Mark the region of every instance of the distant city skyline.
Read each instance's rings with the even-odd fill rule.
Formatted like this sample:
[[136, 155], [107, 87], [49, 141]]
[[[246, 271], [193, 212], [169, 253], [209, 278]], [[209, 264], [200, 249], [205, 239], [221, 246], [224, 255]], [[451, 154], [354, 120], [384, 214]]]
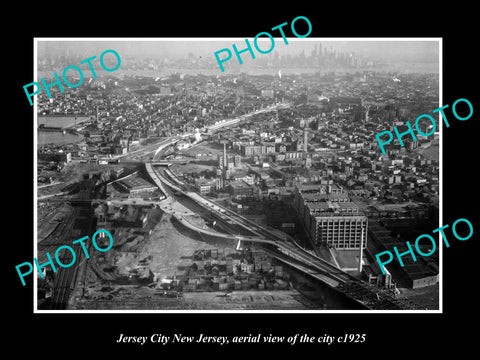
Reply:
[[[185, 38], [131, 39], [102, 39], [97, 41], [92, 39], [78, 40], [65, 40], [61, 38], [49, 39], [38, 38], [37, 48], [39, 57], [44, 57], [48, 54], [54, 55], [64, 55], [68, 52], [72, 54], [91, 56], [109, 48], [114, 49], [124, 57], [153, 58], [186, 58], [191, 54], [195, 57], [213, 57], [214, 52], [224, 48], [232, 49], [232, 44], [236, 44], [239, 49], [243, 49], [242, 44], [245, 38], [198, 38], [200, 39]], [[358, 56], [389, 62], [434, 63], [439, 61], [439, 39], [428, 39], [416, 40], [388, 38], [375, 40], [343, 40], [339, 37], [332, 41], [328, 38], [287, 38], [288, 42], [287, 46], [281, 37], [276, 39], [275, 48], [270, 54], [276, 52], [281, 55], [297, 55], [303, 51], [306, 57], [310, 56], [316, 45], [321, 44], [323, 48], [343, 53], [354, 53]], [[268, 37], [262, 40], [269, 42]], [[257, 53], [258, 56], [269, 56]], [[248, 38], [252, 44], [252, 38]]]

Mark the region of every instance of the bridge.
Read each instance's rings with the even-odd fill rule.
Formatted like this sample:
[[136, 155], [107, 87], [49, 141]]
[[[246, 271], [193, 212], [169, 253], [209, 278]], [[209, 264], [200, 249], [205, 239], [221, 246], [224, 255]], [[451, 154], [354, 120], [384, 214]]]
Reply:
[[247, 119], [252, 116], [263, 113], [274, 111], [283, 108], [287, 108], [291, 106], [289, 103], [281, 103], [272, 105], [262, 109], [257, 110], [247, 114], [245, 114], [233, 119], [221, 120], [214, 124], [206, 127], [206, 131], [213, 131], [225, 127], [229, 126], [234, 125], [242, 121]]
[[152, 165], [169, 166], [170, 166], [174, 164], [186, 165], [187, 164], [191, 161], [187, 159], [172, 159], [170, 160], [163, 160], [151, 161]]
[[66, 134], [67, 132], [72, 134], [76, 134], [80, 133], [75, 129], [70, 127], [61, 127], [45, 126], [44, 124], [40, 124], [37, 128], [39, 131], [46, 132], [63, 132], [63, 134]]

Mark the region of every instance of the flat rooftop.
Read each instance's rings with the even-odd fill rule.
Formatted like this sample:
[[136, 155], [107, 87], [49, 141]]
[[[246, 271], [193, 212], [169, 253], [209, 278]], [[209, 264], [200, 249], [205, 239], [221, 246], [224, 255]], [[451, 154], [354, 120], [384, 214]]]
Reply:
[[233, 180], [235, 181], [230, 181], [229, 185], [234, 188], [250, 188], [251, 186], [242, 180]]
[[305, 205], [311, 210], [309, 211], [320, 212], [334, 212], [336, 211], [341, 212], [358, 213], [358, 207], [355, 203], [351, 202], [337, 202], [327, 201], [325, 202], [310, 202]]
[[326, 194], [320, 193], [322, 194], [310, 193], [304, 193], [306, 194], [302, 194], [302, 196], [304, 200], [304, 202], [312, 202], [333, 201], [342, 201], [349, 202], [349, 197], [348, 195], [343, 193], [335, 194]]
[[156, 186], [154, 185], [142, 178], [140, 177], [136, 177], [132, 176], [127, 178], [126, 178], [119, 181], [118, 182], [124, 185], [126, 188], [131, 189], [135, 189], [137, 190], [145, 188], [151, 188]]

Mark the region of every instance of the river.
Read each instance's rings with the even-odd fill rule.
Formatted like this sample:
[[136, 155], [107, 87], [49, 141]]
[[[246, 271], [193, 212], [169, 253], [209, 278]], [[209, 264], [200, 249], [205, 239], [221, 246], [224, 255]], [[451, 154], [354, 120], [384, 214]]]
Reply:
[[[439, 63], [427, 63], [399, 62], [394, 64], [383, 64], [385, 65], [369, 68], [345, 68], [339, 67], [335, 68], [329, 67], [285, 67], [281, 66], [261, 67], [256, 67], [250, 64], [239, 65], [234, 68], [227, 68], [223, 74], [218, 67], [208, 68], [196, 68], [161, 67], [157, 70], [149, 69], [118, 69], [113, 76], [132, 76], [161, 77], [170, 75], [175, 73], [180, 74], [186, 74], [194, 76], [198, 74], [209, 76], [214, 76], [237, 75], [243, 72], [249, 75], [277, 75], [280, 69], [282, 74], [291, 74], [293, 75], [334, 72], [339, 73], [353, 73], [367, 71], [372, 71], [387, 72], [392, 71], [398, 73], [426, 73], [439, 74]], [[43, 77], [49, 78], [52, 77], [52, 71], [38, 71], [38, 78]]]
[[59, 127], [64, 128], [74, 126], [75, 124], [79, 124], [90, 119], [88, 116], [77, 116], [77, 118], [74, 116], [37, 116], [37, 125], [43, 124], [50, 127]]
[[[83, 136], [69, 133], [67, 131], [64, 135], [62, 131], [43, 131], [39, 128], [37, 131], [37, 147], [39, 147], [47, 144], [64, 145], [79, 142], [83, 140]], [[67, 128], [91, 119], [86, 116], [70, 116], [37, 116], [37, 125], [44, 124], [45, 126], [52, 127]]]
[[45, 131], [37, 130], [37, 147], [42, 146], [47, 144], [64, 145], [72, 143], [76, 143], [83, 140], [83, 135], [77, 135], [66, 132], [65, 135], [60, 131]]

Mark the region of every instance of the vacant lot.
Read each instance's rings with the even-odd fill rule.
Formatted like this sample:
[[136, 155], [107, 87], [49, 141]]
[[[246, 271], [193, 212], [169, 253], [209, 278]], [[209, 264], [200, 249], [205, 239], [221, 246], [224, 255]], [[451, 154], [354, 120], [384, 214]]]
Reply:
[[418, 148], [415, 151], [415, 152], [424, 156], [428, 159], [430, 160], [434, 160], [439, 161], [439, 147], [438, 145], [434, 145], [426, 149]]

